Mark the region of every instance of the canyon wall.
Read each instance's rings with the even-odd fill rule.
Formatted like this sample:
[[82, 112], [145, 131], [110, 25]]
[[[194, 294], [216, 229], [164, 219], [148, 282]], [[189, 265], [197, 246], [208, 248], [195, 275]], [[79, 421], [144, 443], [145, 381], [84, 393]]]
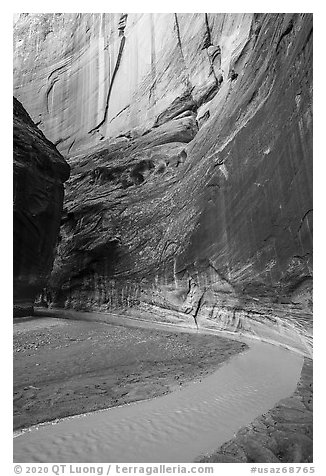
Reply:
[[51, 282], [54, 304], [66, 307], [107, 310], [119, 308], [139, 309], [160, 315], [166, 311], [190, 315], [188, 319], [208, 320], [225, 329], [255, 332], [261, 324], [285, 334], [293, 329], [305, 340], [311, 336], [312, 283], [312, 14], [133, 14], [20, 14], [14, 26], [15, 61], [14, 80], [15, 93], [47, 136], [68, 159], [72, 171], [67, 186], [59, 247]]
[[63, 182], [69, 178], [69, 166], [52, 144], [35, 125], [19, 101], [14, 98], [14, 123], [13, 134], [14, 156], [13, 164], [14, 172], [13, 187], [14, 191], [13, 220], [14, 253], [14, 316], [28, 315], [32, 313], [35, 298], [46, 284], [52, 268], [60, 224], [63, 201]]

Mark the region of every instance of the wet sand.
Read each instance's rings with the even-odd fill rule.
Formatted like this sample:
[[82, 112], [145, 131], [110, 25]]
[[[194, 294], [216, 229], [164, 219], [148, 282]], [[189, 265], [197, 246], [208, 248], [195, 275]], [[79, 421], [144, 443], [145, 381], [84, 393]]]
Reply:
[[14, 430], [25, 428], [41, 422], [110, 407], [163, 395], [214, 372], [219, 365], [231, 357], [247, 348], [246, 344], [213, 335], [201, 334], [192, 329], [193, 333], [119, 326], [104, 323], [36, 316], [34, 317], [14, 320]]
[[299, 378], [303, 360], [301, 356], [275, 346], [254, 341], [246, 351], [233, 357], [200, 382], [192, 383], [173, 393], [150, 400], [101, 411], [78, 417], [65, 419], [53, 425], [45, 425], [17, 437], [14, 441], [14, 457], [16, 462], [140, 462], [148, 463], [169, 462], [192, 462], [202, 451], [212, 451], [216, 446], [228, 440], [240, 427], [249, 423], [256, 417], [270, 408], [282, 398], [292, 394]]

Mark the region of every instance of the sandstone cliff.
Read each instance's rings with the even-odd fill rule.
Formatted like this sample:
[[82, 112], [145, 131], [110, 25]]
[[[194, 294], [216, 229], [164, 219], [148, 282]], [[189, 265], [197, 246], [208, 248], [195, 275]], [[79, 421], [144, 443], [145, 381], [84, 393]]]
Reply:
[[168, 309], [215, 322], [223, 328], [256, 333], [259, 326], [267, 324], [281, 334], [293, 329], [305, 339], [311, 326], [312, 258], [312, 14], [213, 14], [21, 14], [15, 25], [15, 92], [45, 133], [68, 158], [72, 171], [67, 187], [59, 248], [52, 279], [54, 302], [60, 306], [102, 310], [139, 306], [143, 309]]
[[13, 164], [14, 170], [14, 252], [14, 312], [15, 316], [31, 314], [35, 297], [45, 285], [51, 271], [60, 223], [63, 201], [63, 182], [69, 178], [69, 166], [52, 144], [35, 125], [19, 101], [14, 98], [14, 160]]

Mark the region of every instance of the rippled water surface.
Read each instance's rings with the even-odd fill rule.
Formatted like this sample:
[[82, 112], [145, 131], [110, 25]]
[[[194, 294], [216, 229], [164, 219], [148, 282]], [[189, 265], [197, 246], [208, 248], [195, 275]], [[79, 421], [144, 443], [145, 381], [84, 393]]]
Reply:
[[292, 394], [295, 389], [301, 370], [303, 358], [284, 349], [264, 343], [248, 341], [251, 349], [234, 357], [211, 375], [178, 391], [155, 399], [114, 408], [75, 418], [67, 419], [53, 425], [41, 426], [14, 439], [14, 462], [191, 462], [201, 454], [211, 452], [224, 442], [230, 439], [238, 429], [274, 406], [279, 400]]

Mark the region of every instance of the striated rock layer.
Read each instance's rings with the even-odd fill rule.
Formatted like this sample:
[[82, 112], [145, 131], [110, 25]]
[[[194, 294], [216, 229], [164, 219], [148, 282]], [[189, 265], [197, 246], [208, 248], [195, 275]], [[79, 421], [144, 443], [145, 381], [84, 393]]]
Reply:
[[72, 173], [67, 188], [59, 249], [52, 278], [53, 301], [57, 306], [107, 310], [124, 307], [134, 307], [164, 314], [164, 309], [185, 313], [198, 321], [205, 319], [224, 329], [268, 336], [269, 332], [294, 335], [292, 344], [309, 348], [311, 337], [312, 289], [312, 14], [181, 14], [21, 14], [15, 24], [15, 94], [24, 101], [34, 119], [62, 153], [68, 155]]
[[69, 178], [69, 166], [53, 145], [35, 125], [19, 101], [14, 98], [14, 159], [13, 163], [14, 171], [14, 275], [14, 316], [31, 314], [35, 297], [45, 285], [52, 268], [60, 224], [63, 201], [63, 182]]

